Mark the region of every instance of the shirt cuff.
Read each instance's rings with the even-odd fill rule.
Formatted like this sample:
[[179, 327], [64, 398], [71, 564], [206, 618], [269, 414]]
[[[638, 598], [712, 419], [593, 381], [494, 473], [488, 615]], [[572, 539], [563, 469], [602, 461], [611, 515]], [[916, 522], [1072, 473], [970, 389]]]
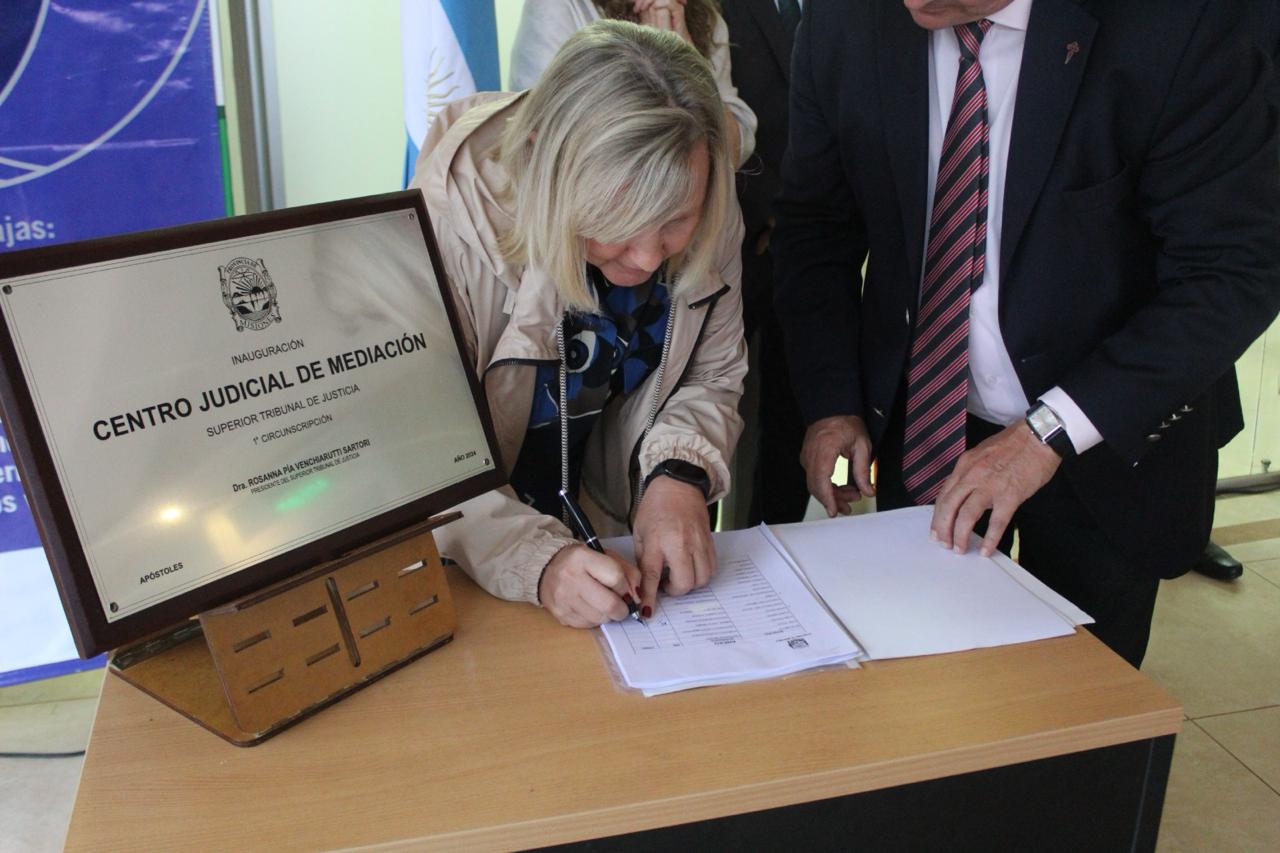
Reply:
[[1056, 386], [1040, 395], [1039, 399], [1050, 407], [1060, 418], [1077, 454], [1082, 454], [1102, 442], [1103, 438], [1092, 422], [1064, 390]]

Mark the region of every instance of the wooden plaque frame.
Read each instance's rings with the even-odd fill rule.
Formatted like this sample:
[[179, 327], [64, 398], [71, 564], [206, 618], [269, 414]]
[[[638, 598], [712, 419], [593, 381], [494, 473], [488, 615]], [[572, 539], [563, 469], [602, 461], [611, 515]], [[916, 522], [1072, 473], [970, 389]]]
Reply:
[[251, 595], [253, 591], [336, 559], [364, 544], [396, 532], [507, 482], [488, 406], [464, 342], [461, 321], [420, 191], [410, 190], [75, 243], [5, 253], [0, 288], [7, 287], [6, 280], [39, 273], [394, 211], [405, 211], [417, 217], [461, 361], [493, 463], [493, 469], [389, 510], [360, 524], [321, 537], [115, 621], [107, 621], [67, 499], [20, 364], [7, 323], [0, 316], [0, 411], [78, 652], [84, 657], [134, 642], [210, 608]]
[[111, 672], [236, 746], [253, 746], [452, 639], [457, 616], [431, 530], [461, 516], [456, 512], [429, 520], [248, 596], [207, 611], [174, 630], [115, 653], [110, 664]]

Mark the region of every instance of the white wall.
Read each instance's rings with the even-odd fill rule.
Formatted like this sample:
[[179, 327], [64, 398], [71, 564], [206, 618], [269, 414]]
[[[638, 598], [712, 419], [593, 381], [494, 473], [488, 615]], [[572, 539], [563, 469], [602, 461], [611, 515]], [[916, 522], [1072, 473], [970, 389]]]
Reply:
[[[1223, 449], [1219, 460], [1219, 479], [1255, 474], [1280, 471], [1280, 322], [1276, 322], [1237, 362], [1237, 374], [1240, 386], [1245, 423], [1245, 429]], [[1265, 459], [1271, 461], [1269, 466], [1263, 465]]]
[[285, 204], [291, 206], [400, 189], [404, 148], [398, 0], [371, 0], [357, 4], [340, 0], [273, 0], [269, 3], [272, 20], [284, 184]]
[[[291, 206], [400, 189], [404, 148], [400, 46], [400, 0], [269, 0], [273, 31], [286, 205]], [[495, 0], [502, 80], [507, 80], [506, 68], [523, 0]]]
[[511, 48], [519, 22], [523, 0], [495, 0], [495, 8], [498, 36], [501, 76], [504, 87], [509, 84], [509, 69]]

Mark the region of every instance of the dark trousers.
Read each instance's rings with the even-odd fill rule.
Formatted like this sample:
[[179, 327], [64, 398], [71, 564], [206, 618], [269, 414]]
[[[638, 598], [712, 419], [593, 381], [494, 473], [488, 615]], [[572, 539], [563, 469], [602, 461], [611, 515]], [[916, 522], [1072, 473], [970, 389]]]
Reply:
[[[1077, 498], [1061, 468], [1049, 482], [1018, 509], [999, 546], [1008, 555], [1016, 529], [1019, 542], [1019, 563], [1038, 579], [1088, 613], [1096, 622], [1087, 628], [1135, 668], [1140, 666], [1146, 652], [1159, 580], [1145, 575], [1116, 549], [1098, 527], [1087, 507]], [[878, 453], [877, 508], [894, 509], [912, 505], [901, 479], [904, 391], [892, 416]], [[967, 425], [967, 443], [970, 448], [1000, 432], [1002, 428], [970, 416]], [[979, 529], [985, 530], [985, 515]]]
[[754, 253], [754, 241], [748, 240], [743, 249], [743, 281], [748, 284], [744, 316], [748, 339], [757, 352], [758, 407], [754, 413], [743, 412], [745, 417], [756, 419], [756, 460], [752, 476], [747, 525], [796, 522], [803, 519], [809, 500], [804, 471], [800, 462], [805, 426], [793, 393], [782, 333], [772, 307], [772, 260], [769, 251], [759, 256]]

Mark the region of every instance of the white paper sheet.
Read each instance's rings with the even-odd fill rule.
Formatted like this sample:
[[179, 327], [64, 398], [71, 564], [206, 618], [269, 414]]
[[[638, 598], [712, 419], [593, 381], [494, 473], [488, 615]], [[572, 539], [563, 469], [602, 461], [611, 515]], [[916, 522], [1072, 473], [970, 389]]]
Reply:
[[[745, 681], [782, 675], [814, 667], [842, 663], [862, 654], [860, 648], [813, 596], [759, 529], [715, 534], [719, 568], [711, 584], [681, 597], [661, 596], [654, 616], [643, 623], [630, 619], [601, 626], [626, 684], [650, 695], [698, 686]], [[604, 543], [625, 556], [632, 557], [630, 537]]]
[[915, 508], [806, 523], [772, 526], [772, 533], [829, 608], [853, 633], [871, 660], [942, 653], [1028, 641], [1073, 633], [1076, 625], [1092, 621], [1087, 615], [1006, 558], [983, 558], [973, 546], [964, 556], [948, 551], [928, 537], [932, 507]]

